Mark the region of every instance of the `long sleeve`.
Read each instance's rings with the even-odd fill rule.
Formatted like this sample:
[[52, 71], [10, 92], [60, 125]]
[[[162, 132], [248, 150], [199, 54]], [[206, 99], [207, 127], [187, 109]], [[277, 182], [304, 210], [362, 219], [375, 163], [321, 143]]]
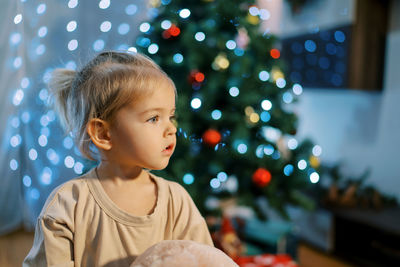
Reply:
[[73, 234], [68, 227], [52, 218], [47, 216], [48, 217], [39, 217], [36, 226], [33, 246], [23, 263], [23, 267], [34, 266], [54, 266], [61, 267], [74, 266], [73, 255]]

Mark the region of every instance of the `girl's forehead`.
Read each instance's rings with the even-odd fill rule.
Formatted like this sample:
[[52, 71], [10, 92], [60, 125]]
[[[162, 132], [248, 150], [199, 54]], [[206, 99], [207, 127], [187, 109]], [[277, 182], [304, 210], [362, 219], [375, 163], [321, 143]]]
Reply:
[[165, 83], [153, 88], [149, 88], [149, 90], [143, 94], [140, 95], [132, 100], [129, 104], [130, 107], [140, 111], [140, 110], [156, 108], [175, 109], [175, 101], [176, 97], [175, 88], [169, 84]]

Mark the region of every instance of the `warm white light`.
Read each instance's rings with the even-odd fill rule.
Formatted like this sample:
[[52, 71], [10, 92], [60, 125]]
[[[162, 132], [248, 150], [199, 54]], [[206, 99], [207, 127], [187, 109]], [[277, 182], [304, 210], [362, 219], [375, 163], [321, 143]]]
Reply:
[[202, 32], [197, 32], [195, 35], [195, 39], [200, 42], [204, 40], [205, 38], [205, 34]]
[[74, 21], [70, 21], [67, 25], [66, 28], [68, 32], [73, 32], [77, 27], [77, 22], [73, 20]]
[[103, 32], [107, 32], [110, 31], [110, 30], [112, 26], [111, 22], [109, 21], [105, 21], [103, 22], [102, 22], [100, 26], [100, 30]]
[[310, 181], [313, 183], [317, 183], [318, 182], [320, 178], [318, 173], [316, 172], [312, 172], [314, 173], [311, 173], [310, 177]]
[[196, 98], [192, 99], [191, 103], [191, 107], [194, 109], [197, 109], [201, 107], [202, 103], [202, 102], [199, 98]]
[[238, 96], [240, 92], [238, 88], [236, 87], [232, 87], [229, 89], [229, 93], [232, 97], [236, 97]]
[[19, 24], [22, 20], [22, 14], [17, 14], [14, 18], [14, 22], [15, 24]]
[[304, 170], [307, 166], [307, 162], [303, 159], [298, 162], [298, 167], [300, 170]]
[[188, 9], [182, 9], [181, 11], [180, 9], [179, 15], [180, 17], [185, 19], [189, 17], [191, 14], [190, 10]]
[[262, 110], [263, 109], [267, 111], [271, 110], [272, 106], [272, 102], [266, 99], [265, 101], [264, 99], [261, 103]]

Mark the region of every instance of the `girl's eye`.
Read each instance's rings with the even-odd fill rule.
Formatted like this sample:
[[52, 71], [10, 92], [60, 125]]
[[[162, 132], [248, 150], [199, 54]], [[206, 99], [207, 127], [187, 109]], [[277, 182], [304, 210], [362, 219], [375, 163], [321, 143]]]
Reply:
[[155, 116], [151, 118], [147, 121], [153, 123], [158, 121], [159, 120], [159, 116]]
[[177, 121], [177, 117], [174, 115], [170, 117], [170, 121], [177, 127], [178, 122]]

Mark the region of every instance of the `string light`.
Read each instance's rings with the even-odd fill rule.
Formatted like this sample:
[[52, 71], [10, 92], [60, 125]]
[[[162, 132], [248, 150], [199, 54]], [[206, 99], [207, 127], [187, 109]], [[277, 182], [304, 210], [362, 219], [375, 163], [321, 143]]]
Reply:
[[236, 97], [238, 96], [240, 92], [238, 88], [236, 87], [232, 87], [229, 89], [229, 93], [232, 97]]
[[296, 83], [296, 84], [293, 85], [292, 90], [295, 95], [301, 95], [303, 91], [303, 89], [301, 85]]
[[272, 109], [272, 102], [270, 100], [266, 99], [261, 102], [261, 106], [263, 110], [268, 111]]
[[245, 154], [247, 152], [248, 148], [246, 144], [242, 143], [240, 143], [237, 147], [237, 151], [241, 154]]
[[9, 164], [10, 168], [10, 169], [14, 171], [18, 169], [18, 162], [14, 159], [12, 159]]
[[232, 40], [228, 40], [226, 43], [226, 47], [231, 50], [234, 50], [236, 47], [236, 42]]
[[75, 21], [71, 21], [67, 24], [66, 28], [68, 32], [72, 32], [76, 29], [77, 25], [77, 22]]
[[174, 62], [178, 64], [182, 63], [184, 58], [183, 59], [183, 55], [179, 53], [175, 53], [177, 54], [174, 54], [173, 59]]
[[100, 26], [100, 30], [105, 33], [106, 32], [110, 31], [111, 27], [112, 27], [112, 23], [109, 21], [105, 21], [101, 23]]
[[321, 156], [322, 152], [322, 148], [318, 145], [315, 145], [312, 150], [312, 154], [317, 157]]
[[198, 98], [193, 98], [191, 101], [191, 107], [194, 109], [199, 109], [201, 106], [202, 105], [202, 101]]
[[318, 173], [316, 172], [314, 172], [310, 174], [310, 179], [311, 183], [318, 183], [320, 178]]
[[269, 11], [265, 9], [260, 9], [259, 12], [259, 17], [263, 20], [268, 20], [270, 17], [271, 16]]
[[144, 33], [148, 32], [149, 31], [151, 26], [150, 25], [148, 22], [146, 22], [142, 23], [139, 27], [139, 30]]
[[217, 189], [221, 186], [221, 182], [216, 178], [214, 178], [210, 180], [210, 185], [213, 189]]
[[266, 81], [268, 80], [270, 76], [268, 72], [264, 70], [265, 71], [261, 71], [259, 74], [259, 79], [262, 81]]
[[73, 51], [77, 49], [78, 45], [78, 41], [75, 39], [71, 40], [68, 42], [68, 50]]
[[75, 8], [78, 4], [78, 0], [70, 0], [68, 3], [68, 7], [72, 9], [73, 8]]
[[303, 159], [299, 161], [297, 165], [299, 166], [297, 167], [301, 170], [304, 170], [307, 166], [307, 162]]
[[20, 33], [14, 33], [10, 35], [10, 43], [14, 45], [15, 45], [19, 44], [22, 38]]
[[39, 28], [38, 32], [38, 36], [41, 38], [45, 37], [47, 34], [48, 30], [46, 26], [43, 26]]
[[282, 88], [284, 88], [286, 86], [286, 82], [285, 79], [281, 78], [278, 78], [276, 81], [276, 83], [277, 87]]
[[25, 187], [30, 187], [32, 183], [32, 180], [30, 176], [26, 175], [23, 177], [23, 183]]
[[222, 113], [221, 111], [216, 109], [217, 110], [213, 110], [211, 114], [211, 116], [214, 120], [218, 120], [222, 117]]
[[137, 7], [136, 5], [132, 4], [128, 5], [125, 9], [125, 12], [126, 14], [131, 16], [135, 14], [136, 13], [138, 8]]
[[169, 29], [172, 25], [171, 21], [167, 20], [165, 20], [161, 22], [161, 28], [165, 30]]
[[272, 155], [275, 151], [274, 147], [270, 144], [267, 144], [269, 145], [264, 146], [263, 151], [264, 149], [264, 154], [268, 155], [268, 156]]
[[39, 4], [36, 11], [38, 12], [36, 13], [40, 15], [43, 14], [46, 10], [46, 4], [42, 3], [43, 4]]
[[110, 0], [101, 0], [99, 3], [99, 8], [102, 9], [107, 9], [110, 5]]
[[224, 182], [227, 181], [228, 177], [228, 175], [224, 172], [219, 172], [217, 175], [217, 177], [220, 182]]
[[93, 44], [93, 47], [94, 51], [100, 51], [104, 49], [105, 44], [104, 40], [100, 39], [96, 40]]
[[186, 9], [183, 9], [179, 11], [179, 15], [180, 17], [185, 19], [189, 17], [191, 14], [190, 10], [185, 8]]
[[22, 20], [23, 19], [22, 14], [17, 14], [14, 18], [14, 22], [15, 24], [19, 24]]
[[289, 164], [285, 166], [283, 171], [286, 176], [289, 176], [293, 173], [294, 169], [293, 165]]
[[156, 54], [158, 52], [159, 48], [159, 47], [158, 45], [153, 43], [154, 44], [151, 44], [148, 48], [148, 52], [151, 54]]

